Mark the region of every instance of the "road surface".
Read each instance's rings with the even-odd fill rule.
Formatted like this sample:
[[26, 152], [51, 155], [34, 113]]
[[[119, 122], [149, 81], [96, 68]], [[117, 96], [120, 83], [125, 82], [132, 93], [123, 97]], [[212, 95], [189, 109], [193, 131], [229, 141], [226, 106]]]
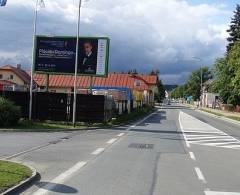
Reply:
[[159, 107], [157, 111], [144, 119], [134, 124], [115, 128], [67, 133], [0, 133], [0, 157], [25, 163], [36, 168], [42, 177], [26, 189], [18, 193], [26, 195], [61, 194], [102, 195], [240, 195], [240, 126], [176, 104], [168, 106]]

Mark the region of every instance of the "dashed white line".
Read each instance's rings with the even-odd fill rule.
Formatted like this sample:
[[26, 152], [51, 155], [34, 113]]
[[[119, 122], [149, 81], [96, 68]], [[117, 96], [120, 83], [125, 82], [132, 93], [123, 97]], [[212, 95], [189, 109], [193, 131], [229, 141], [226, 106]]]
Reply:
[[107, 144], [111, 144], [115, 142], [117, 139], [115, 138], [111, 139], [107, 142]]
[[203, 175], [199, 167], [195, 167], [195, 170], [199, 180], [200, 180], [204, 183], [206, 183], [205, 177]]
[[44, 186], [33, 194], [34, 195], [44, 195], [48, 193], [55, 188], [58, 184], [62, 184], [68, 179], [76, 172], [87, 164], [87, 162], [81, 161], [79, 162], [69, 169], [61, 174], [51, 181], [50, 182], [50, 183]]
[[205, 191], [205, 195], [240, 195], [240, 193], [238, 192], [226, 192], [212, 191]]
[[196, 158], [193, 152], [189, 152], [190, 157], [191, 159], [196, 161]]
[[96, 149], [94, 152], [90, 153], [93, 155], [97, 155], [101, 153], [106, 149], [104, 148], [100, 148]]
[[125, 134], [125, 133], [121, 133], [116, 136], [121, 137]]

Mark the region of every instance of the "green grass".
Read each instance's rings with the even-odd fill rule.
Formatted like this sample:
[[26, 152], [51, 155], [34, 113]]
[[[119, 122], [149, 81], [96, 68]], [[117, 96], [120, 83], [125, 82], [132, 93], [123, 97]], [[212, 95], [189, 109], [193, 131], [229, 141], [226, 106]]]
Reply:
[[208, 110], [209, 109], [201, 109], [202, 111], [210, 113], [218, 116], [222, 116], [233, 120], [240, 121], [240, 117], [236, 116], [231, 116], [227, 115], [229, 116], [223, 114]]
[[[10, 127], [6, 128], [2, 128], [2, 131], [11, 131], [39, 132], [43, 132], [64, 131], [68, 131], [79, 130], [89, 128], [98, 128], [111, 127], [114, 125], [118, 125], [131, 122], [136, 120], [152, 112], [154, 108], [147, 106], [146, 107], [137, 109], [129, 114], [124, 114], [108, 122], [102, 123], [95, 123], [88, 125], [90, 124], [84, 123], [77, 123], [75, 127], [73, 127], [71, 123], [68, 124], [64, 122], [60, 122], [42, 121], [38, 121], [20, 120], [17, 126]], [[0, 130], [1, 132], [1, 127]]]
[[11, 162], [4, 161], [0, 161], [0, 193], [7, 190], [7, 189], [16, 185], [22, 181], [30, 177], [32, 173], [31, 169], [28, 168], [28, 167]]
[[234, 116], [227, 116], [227, 118], [232, 119], [238, 121], [240, 121], [240, 117]]

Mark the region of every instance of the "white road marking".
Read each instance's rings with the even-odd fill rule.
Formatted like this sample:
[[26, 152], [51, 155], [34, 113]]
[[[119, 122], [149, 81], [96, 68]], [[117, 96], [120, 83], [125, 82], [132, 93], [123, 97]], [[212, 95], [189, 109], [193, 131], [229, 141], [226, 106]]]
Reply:
[[187, 147], [190, 148], [190, 144], [189, 144], [185, 134], [183, 128], [181, 121], [181, 112], [180, 110], [179, 117], [179, 121], [180, 129], [184, 138], [185, 142]]
[[[225, 148], [238, 149], [240, 149], [240, 145], [226, 145], [228, 146], [223, 146]], [[223, 147], [221, 146], [219, 146], [221, 147]]]
[[87, 163], [88, 162], [81, 161], [79, 162], [72, 167], [55, 178], [51, 181], [50, 182], [50, 183], [44, 186], [34, 193], [33, 195], [44, 195], [48, 193], [55, 188], [58, 184], [62, 184], [68, 179], [76, 172], [86, 165]]
[[134, 128], [138, 125], [142, 123], [149, 118], [154, 115], [157, 114], [158, 110], [154, 112], [149, 115], [141, 120], [142, 121], [139, 121], [133, 125], [126, 129], [128, 131], [132, 129], [130, 128]]
[[201, 121], [194, 117], [181, 111], [179, 115], [179, 123], [185, 139], [189, 145], [192, 144], [196, 144], [206, 146], [212, 146], [225, 148], [234, 149], [240, 149], [240, 141], [234, 137], [231, 136], [218, 129], [217, 129], [210, 125]]
[[205, 195], [240, 195], [240, 193], [238, 192], [226, 192], [212, 191], [205, 191]]
[[[221, 145], [225, 143], [227, 144], [232, 142], [228, 142], [230, 141], [234, 141], [234, 143], [238, 143], [235, 139], [231, 138], [226, 138], [224, 139], [209, 139], [203, 140], [205, 139], [199, 140], [194, 140], [192, 141], [188, 140], [190, 144], [191, 143], [197, 143], [206, 144], [204, 143], [209, 144], [207, 143], [205, 142], [212, 142], [214, 143], [210, 143], [210, 145], [215, 145], [216, 143], [216, 147], [217, 145]], [[215, 143], [213, 142], [217, 141], [219, 142]], [[221, 143], [222, 142], [224, 143]]]
[[228, 138], [230, 137], [226, 136], [208, 136], [194, 137], [190, 137], [190, 139], [188, 135], [188, 141], [191, 141], [198, 140], [196, 141], [200, 140], [198, 141], [205, 140], [212, 140], [210, 141], [214, 140], [216, 140]]
[[121, 137], [125, 134], [125, 133], [121, 133], [116, 136]]
[[199, 180], [200, 180], [204, 183], [206, 183], [205, 177], [203, 175], [200, 169], [201, 168], [195, 167], [195, 170]]
[[101, 153], [106, 149], [104, 148], [100, 148], [96, 149], [94, 152], [90, 153], [93, 155], [97, 155]]
[[106, 143], [110, 144], [114, 143], [117, 139], [115, 138], [111, 139]]
[[192, 160], [196, 160], [196, 158], [193, 152], [189, 152], [190, 157]]
[[218, 131], [212, 131], [200, 130], [196, 131], [190, 130], [184, 130], [185, 133], [201, 133], [197, 135], [201, 135], [202, 133], [202, 135], [207, 134], [214, 134], [227, 135], [225, 133]]
[[31, 148], [27, 150], [14, 154], [10, 156], [8, 156], [2, 159], [10, 159], [21, 155], [27, 153], [40, 149], [49, 145], [50, 145], [50, 143], [46, 143], [48, 144], [45, 144]]

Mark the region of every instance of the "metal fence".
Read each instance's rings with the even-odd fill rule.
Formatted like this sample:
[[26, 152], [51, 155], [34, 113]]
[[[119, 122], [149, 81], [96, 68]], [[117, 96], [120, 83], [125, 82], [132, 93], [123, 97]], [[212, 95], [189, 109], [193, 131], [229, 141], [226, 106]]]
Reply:
[[[72, 120], [73, 96], [74, 95], [62, 93], [55, 93], [37, 92], [33, 94], [33, 119], [38, 120], [64, 121], [69, 122]], [[114, 114], [115, 107], [114, 106], [114, 100], [108, 96], [98, 95], [87, 95], [77, 94], [76, 120], [79, 122], [103, 122], [111, 119]], [[20, 92], [6, 91], [4, 92], [0, 92], [0, 95], [12, 101], [21, 108], [22, 118], [28, 118], [29, 108], [29, 92]]]

